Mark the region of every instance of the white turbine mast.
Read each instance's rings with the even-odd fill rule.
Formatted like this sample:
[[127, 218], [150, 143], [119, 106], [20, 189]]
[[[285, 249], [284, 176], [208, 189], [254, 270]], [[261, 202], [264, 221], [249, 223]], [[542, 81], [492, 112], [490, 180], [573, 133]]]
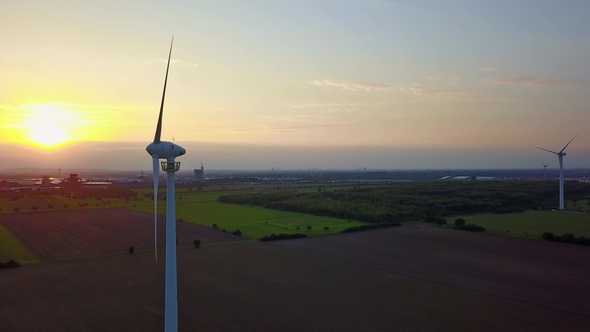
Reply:
[[537, 148], [554, 154], [558, 156], [559, 163], [560, 167], [559, 180], [559, 208], [560, 210], [564, 210], [564, 185], [563, 162], [563, 157], [567, 155], [564, 151], [569, 145], [577, 136], [580, 133], [577, 133], [564, 147], [561, 151], [557, 152], [542, 148], [538, 147]]
[[[158, 196], [159, 168], [161, 165], [163, 171], [167, 172], [166, 215], [165, 287], [165, 332], [178, 331], [177, 273], [176, 236], [175, 173], [180, 167], [180, 162], [175, 162], [175, 158], [186, 153], [185, 149], [171, 142], [161, 141], [162, 120], [167, 80], [171, 56], [173, 41], [172, 37], [159, 115], [155, 134], [154, 141], [146, 147], [147, 152], [151, 155], [153, 160], [154, 210], [154, 238], [155, 258], [157, 264], [157, 222], [158, 216], [157, 212]], [[163, 161], [159, 164], [159, 159], [166, 159]]]
[[543, 163], [542, 165], [544, 168], [544, 181], [547, 181], [547, 172], [546, 172], [548, 165]]

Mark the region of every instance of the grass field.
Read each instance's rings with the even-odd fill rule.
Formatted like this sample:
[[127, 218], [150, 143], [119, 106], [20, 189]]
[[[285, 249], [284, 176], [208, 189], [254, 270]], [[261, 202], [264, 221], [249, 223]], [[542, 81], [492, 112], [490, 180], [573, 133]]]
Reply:
[[586, 200], [580, 200], [573, 202], [569, 202], [566, 207], [566, 209], [580, 212], [589, 213], [590, 213], [590, 201]]
[[[232, 232], [239, 229], [245, 237], [257, 239], [270, 234], [290, 233], [302, 233], [311, 236], [317, 236], [329, 234], [340, 233], [343, 229], [365, 224], [357, 221], [349, 221], [341, 219], [267, 209], [259, 207], [244, 206], [219, 203], [216, 198], [222, 193], [180, 193], [177, 200], [177, 219], [211, 227], [215, 223], [219, 228]], [[140, 211], [149, 212], [154, 211], [150, 200], [148, 204], [143, 203], [132, 208]], [[159, 214], [165, 213], [165, 202], [159, 202]], [[305, 228], [309, 225], [313, 228], [309, 231]], [[323, 230], [329, 226], [329, 230]]]
[[[567, 233], [572, 233], [577, 236], [581, 236], [590, 237], [590, 214], [585, 214], [543, 211], [528, 211], [523, 213], [503, 214], [494, 214], [472, 215], [462, 216], [468, 224], [472, 223], [485, 228], [487, 232], [491, 233], [521, 237], [541, 238], [541, 235], [545, 232], [550, 232], [559, 235]], [[455, 218], [447, 218], [448, 223], [447, 227], [453, 227]]]
[[13, 234], [0, 224], [0, 262], [4, 263], [12, 259], [22, 264], [35, 263], [39, 261], [32, 252], [27, 249]]

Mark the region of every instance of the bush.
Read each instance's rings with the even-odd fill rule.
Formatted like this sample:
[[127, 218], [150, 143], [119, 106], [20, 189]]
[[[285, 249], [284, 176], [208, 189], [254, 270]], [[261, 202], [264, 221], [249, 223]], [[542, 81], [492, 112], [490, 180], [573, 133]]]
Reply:
[[33, 210], [37, 210], [39, 208], [35, 205], [34, 205], [30, 208]]
[[1, 263], [0, 261], [0, 269], [14, 268], [19, 267], [20, 267], [20, 264], [17, 262], [13, 260], [11, 260], [6, 263]]
[[52, 209], [53, 207], [54, 206], [50, 204], [46, 207], [49, 209]]
[[193, 243], [195, 247], [195, 248], [199, 248], [201, 244], [201, 241], [199, 239], [195, 239], [193, 242]]
[[218, 225], [216, 224], [212, 224], [212, 227], [215, 229], [219, 228], [218, 227]]
[[68, 208], [69, 206], [69, 204], [64, 204], [63, 206], [64, 208]]
[[307, 236], [308, 235], [298, 233], [290, 234], [281, 234], [277, 235], [273, 233], [269, 236], [265, 236], [260, 239], [260, 241], [265, 242], [270, 241], [283, 240], [287, 239], [306, 238]]
[[481, 226], [478, 226], [474, 224], [467, 224], [463, 225], [455, 226], [455, 229], [470, 231], [481, 232], [485, 232], [485, 228]]
[[448, 224], [447, 223], [445, 218], [440, 218], [440, 219], [435, 222], [440, 226]]
[[440, 218], [442, 217], [432, 216], [427, 216], [423, 221], [427, 223], [436, 223], [440, 225], [444, 220], [444, 224], [446, 224], [446, 219]]
[[132, 245], [130, 248], [129, 246], [128, 252], [129, 250], [129, 254], [133, 254], [134, 252], [134, 248]]
[[309, 225], [306, 227], [308, 231], [309, 231], [313, 228]]
[[19, 212], [20, 210], [20, 208], [19, 207], [15, 207], [14, 210], [15, 212]]
[[459, 218], [455, 219], [455, 226], [458, 226], [465, 225], [466, 221], [466, 220], [462, 218]]
[[237, 236], [241, 236], [242, 234], [242, 233], [239, 229], [231, 233], [234, 235]]
[[513, 213], [524, 212], [525, 210], [521, 208], [515, 207], [504, 207], [496, 210], [494, 213], [499, 214], [504, 214]]
[[325, 229], [323, 230], [328, 231], [329, 229], [329, 227], [327, 226], [323, 228]]
[[340, 233], [347, 233], [366, 230], [382, 228], [391, 227], [401, 226], [402, 224], [398, 222], [390, 222], [386, 223], [376, 223], [364, 225], [356, 226], [349, 228], [345, 229]]
[[572, 233], [567, 233], [560, 236], [554, 235], [555, 234], [548, 232], [546, 232], [542, 234], [542, 238], [545, 240], [550, 241], [566, 243], [579, 245], [590, 246], [590, 238], [586, 238], [583, 236], [577, 237]]

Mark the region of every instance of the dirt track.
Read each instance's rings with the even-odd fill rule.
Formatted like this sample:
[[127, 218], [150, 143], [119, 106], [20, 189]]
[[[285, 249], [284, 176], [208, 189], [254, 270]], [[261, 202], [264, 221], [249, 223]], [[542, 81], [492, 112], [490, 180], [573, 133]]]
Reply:
[[[590, 291], [586, 279], [589, 274], [590, 249], [584, 247], [426, 227], [400, 227], [342, 235], [273, 243], [243, 242], [178, 251], [180, 331], [472, 331], [585, 331], [590, 324]], [[0, 307], [0, 319], [4, 331], [38, 330], [57, 331], [159, 331], [163, 330], [163, 264], [154, 266], [151, 254], [119, 256], [92, 260], [56, 263], [0, 271], [0, 285], [11, 285], [4, 289]]]
[[[115, 209], [99, 209], [5, 214], [0, 215], [0, 223], [12, 232], [42, 261], [69, 258], [84, 257], [126, 252], [131, 245], [137, 250], [154, 248], [153, 215], [124, 208]], [[243, 239], [226, 233], [186, 222], [177, 222], [177, 237], [180, 245], [191, 245], [194, 239], [200, 239], [203, 244], [222, 242], [239, 241]], [[165, 244], [165, 219], [161, 216], [158, 223], [158, 248], [163, 248]]]

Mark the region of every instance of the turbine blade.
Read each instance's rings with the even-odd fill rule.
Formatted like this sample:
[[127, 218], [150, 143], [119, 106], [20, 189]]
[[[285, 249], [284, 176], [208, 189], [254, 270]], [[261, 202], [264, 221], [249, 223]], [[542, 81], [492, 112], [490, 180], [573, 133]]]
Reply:
[[157, 233], [158, 225], [158, 196], [159, 174], [159, 158], [157, 155], [153, 155], [153, 176], [154, 198], [154, 244], [155, 260], [157, 265], [157, 255], [158, 257], [157, 251], [158, 243], [157, 245], [158, 239]]
[[536, 148], [552, 153], [558, 155], [558, 153], [553, 151], [538, 147]]
[[579, 132], [566, 144], [566, 146], [559, 152], [561, 153], [565, 150], [570, 143], [578, 136]]
[[171, 56], [171, 54], [173, 43], [173, 39], [174, 37], [172, 35], [172, 39], [169, 54], [165, 79], [161, 104], [158, 121], [157, 124], [156, 131], [154, 139], [154, 143], [159, 143], [160, 141], [161, 136], [162, 120], [163, 112], [165, 97], [167, 81]]

